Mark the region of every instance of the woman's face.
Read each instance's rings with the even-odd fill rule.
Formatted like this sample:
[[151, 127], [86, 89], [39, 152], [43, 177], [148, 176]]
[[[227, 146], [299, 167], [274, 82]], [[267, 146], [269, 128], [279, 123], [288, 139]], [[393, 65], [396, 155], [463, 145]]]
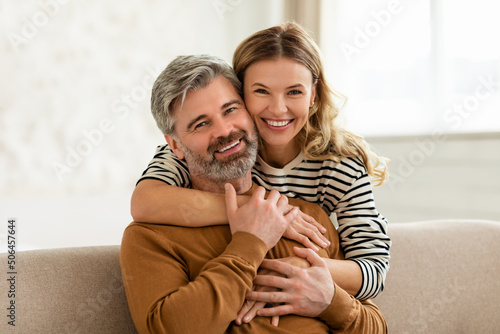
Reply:
[[311, 71], [299, 62], [282, 57], [277, 59], [260, 61], [249, 66], [244, 75], [244, 96], [247, 109], [255, 122], [265, 149], [297, 150], [296, 136], [305, 124], [309, 115], [309, 109], [313, 103], [315, 95], [315, 88]]

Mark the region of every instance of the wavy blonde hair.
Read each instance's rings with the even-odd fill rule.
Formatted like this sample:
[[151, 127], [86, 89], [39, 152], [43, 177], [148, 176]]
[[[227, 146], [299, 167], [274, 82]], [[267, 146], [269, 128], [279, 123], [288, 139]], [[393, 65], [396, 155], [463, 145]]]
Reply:
[[388, 159], [380, 157], [371, 150], [367, 142], [361, 137], [339, 126], [336, 121], [340, 111], [334, 102], [333, 97], [345, 101], [345, 97], [333, 91], [330, 87], [325, 78], [320, 50], [309, 34], [299, 25], [295, 23], [287, 23], [254, 33], [238, 45], [233, 55], [233, 67], [239, 80], [244, 84], [244, 77], [246, 69], [251, 65], [262, 60], [276, 59], [282, 57], [288, 58], [303, 64], [311, 71], [313, 78], [313, 85], [316, 81], [316, 93], [314, 104], [310, 110], [308, 119], [305, 125], [297, 135], [298, 142], [307, 159], [320, 160], [331, 159], [338, 162], [344, 157], [360, 158], [372, 178], [375, 186], [382, 185], [388, 176], [387, 169]]

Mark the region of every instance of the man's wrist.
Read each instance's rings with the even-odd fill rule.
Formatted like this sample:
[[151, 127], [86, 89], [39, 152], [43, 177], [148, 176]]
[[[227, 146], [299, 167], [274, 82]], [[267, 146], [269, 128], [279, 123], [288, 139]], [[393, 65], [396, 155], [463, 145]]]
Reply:
[[233, 234], [231, 242], [229, 243], [224, 252], [226, 254], [235, 255], [245, 259], [248, 263], [252, 264], [257, 268], [259, 267], [268, 251], [266, 243], [258, 237], [248, 232], [238, 231]]
[[331, 303], [318, 317], [329, 325], [330, 328], [336, 328], [341, 329], [348, 325], [348, 324], [352, 322], [352, 318], [356, 315], [355, 309], [357, 304], [354, 302], [354, 298], [336, 284], [334, 283], [335, 292]]

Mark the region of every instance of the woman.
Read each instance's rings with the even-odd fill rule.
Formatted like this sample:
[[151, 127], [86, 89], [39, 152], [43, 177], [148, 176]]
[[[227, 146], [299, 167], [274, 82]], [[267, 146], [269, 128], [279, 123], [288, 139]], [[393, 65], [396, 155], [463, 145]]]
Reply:
[[[254, 181], [268, 189], [273, 188], [288, 196], [318, 203], [328, 214], [336, 213], [340, 243], [347, 260], [328, 263], [334, 281], [345, 290], [360, 299], [374, 298], [382, 289], [389, 264], [390, 239], [386, 235], [387, 222], [377, 211], [374, 204], [370, 176], [378, 184], [382, 184], [387, 176], [385, 168], [379, 168], [380, 159], [371, 151], [363, 139], [339, 127], [335, 122], [338, 111], [333, 102], [334, 94], [326, 82], [319, 50], [310, 36], [297, 24], [289, 23], [260, 31], [249, 37], [238, 46], [233, 57], [233, 66], [238, 77], [242, 83], [245, 103], [258, 128], [261, 141], [258, 159], [252, 174]], [[201, 226], [197, 217], [212, 217], [210, 222], [204, 221], [204, 225], [222, 224], [227, 220], [223, 196], [169, 186], [164, 183], [182, 187], [189, 187], [189, 177], [168, 147], [162, 146], [141, 179], [132, 197], [132, 214], [135, 220], [161, 223], [168, 219], [181, 226]], [[302, 241], [307, 237], [321, 246], [325, 246], [324, 240], [302, 224], [298, 224], [287, 236], [306, 244], [310, 240]], [[189, 218], [183, 215], [179, 207], [193, 202], [195, 198], [195, 211], [190, 204]], [[246, 201], [243, 196], [238, 201]]]

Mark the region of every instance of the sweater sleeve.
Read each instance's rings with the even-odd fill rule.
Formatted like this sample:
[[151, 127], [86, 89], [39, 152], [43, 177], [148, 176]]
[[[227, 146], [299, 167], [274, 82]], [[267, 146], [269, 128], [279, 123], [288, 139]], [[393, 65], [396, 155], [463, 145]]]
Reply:
[[388, 333], [387, 323], [377, 306], [370, 301], [361, 301], [357, 300], [335, 284], [335, 294], [331, 304], [324, 312], [319, 315], [319, 318], [325, 322], [334, 333], [340, 332], [345, 334], [354, 333], [360, 333], [379, 334]]
[[207, 262], [195, 278], [190, 280], [186, 259], [175, 251], [175, 247], [165, 246], [164, 242], [156, 232], [144, 226], [129, 226], [124, 233], [121, 249], [121, 265], [130, 312], [139, 333], [223, 333], [234, 319], [252, 285], [257, 270], [267, 251], [267, 247], [263, 241], [251, 234], [242, 232], [235, 233], [223, 253]]

